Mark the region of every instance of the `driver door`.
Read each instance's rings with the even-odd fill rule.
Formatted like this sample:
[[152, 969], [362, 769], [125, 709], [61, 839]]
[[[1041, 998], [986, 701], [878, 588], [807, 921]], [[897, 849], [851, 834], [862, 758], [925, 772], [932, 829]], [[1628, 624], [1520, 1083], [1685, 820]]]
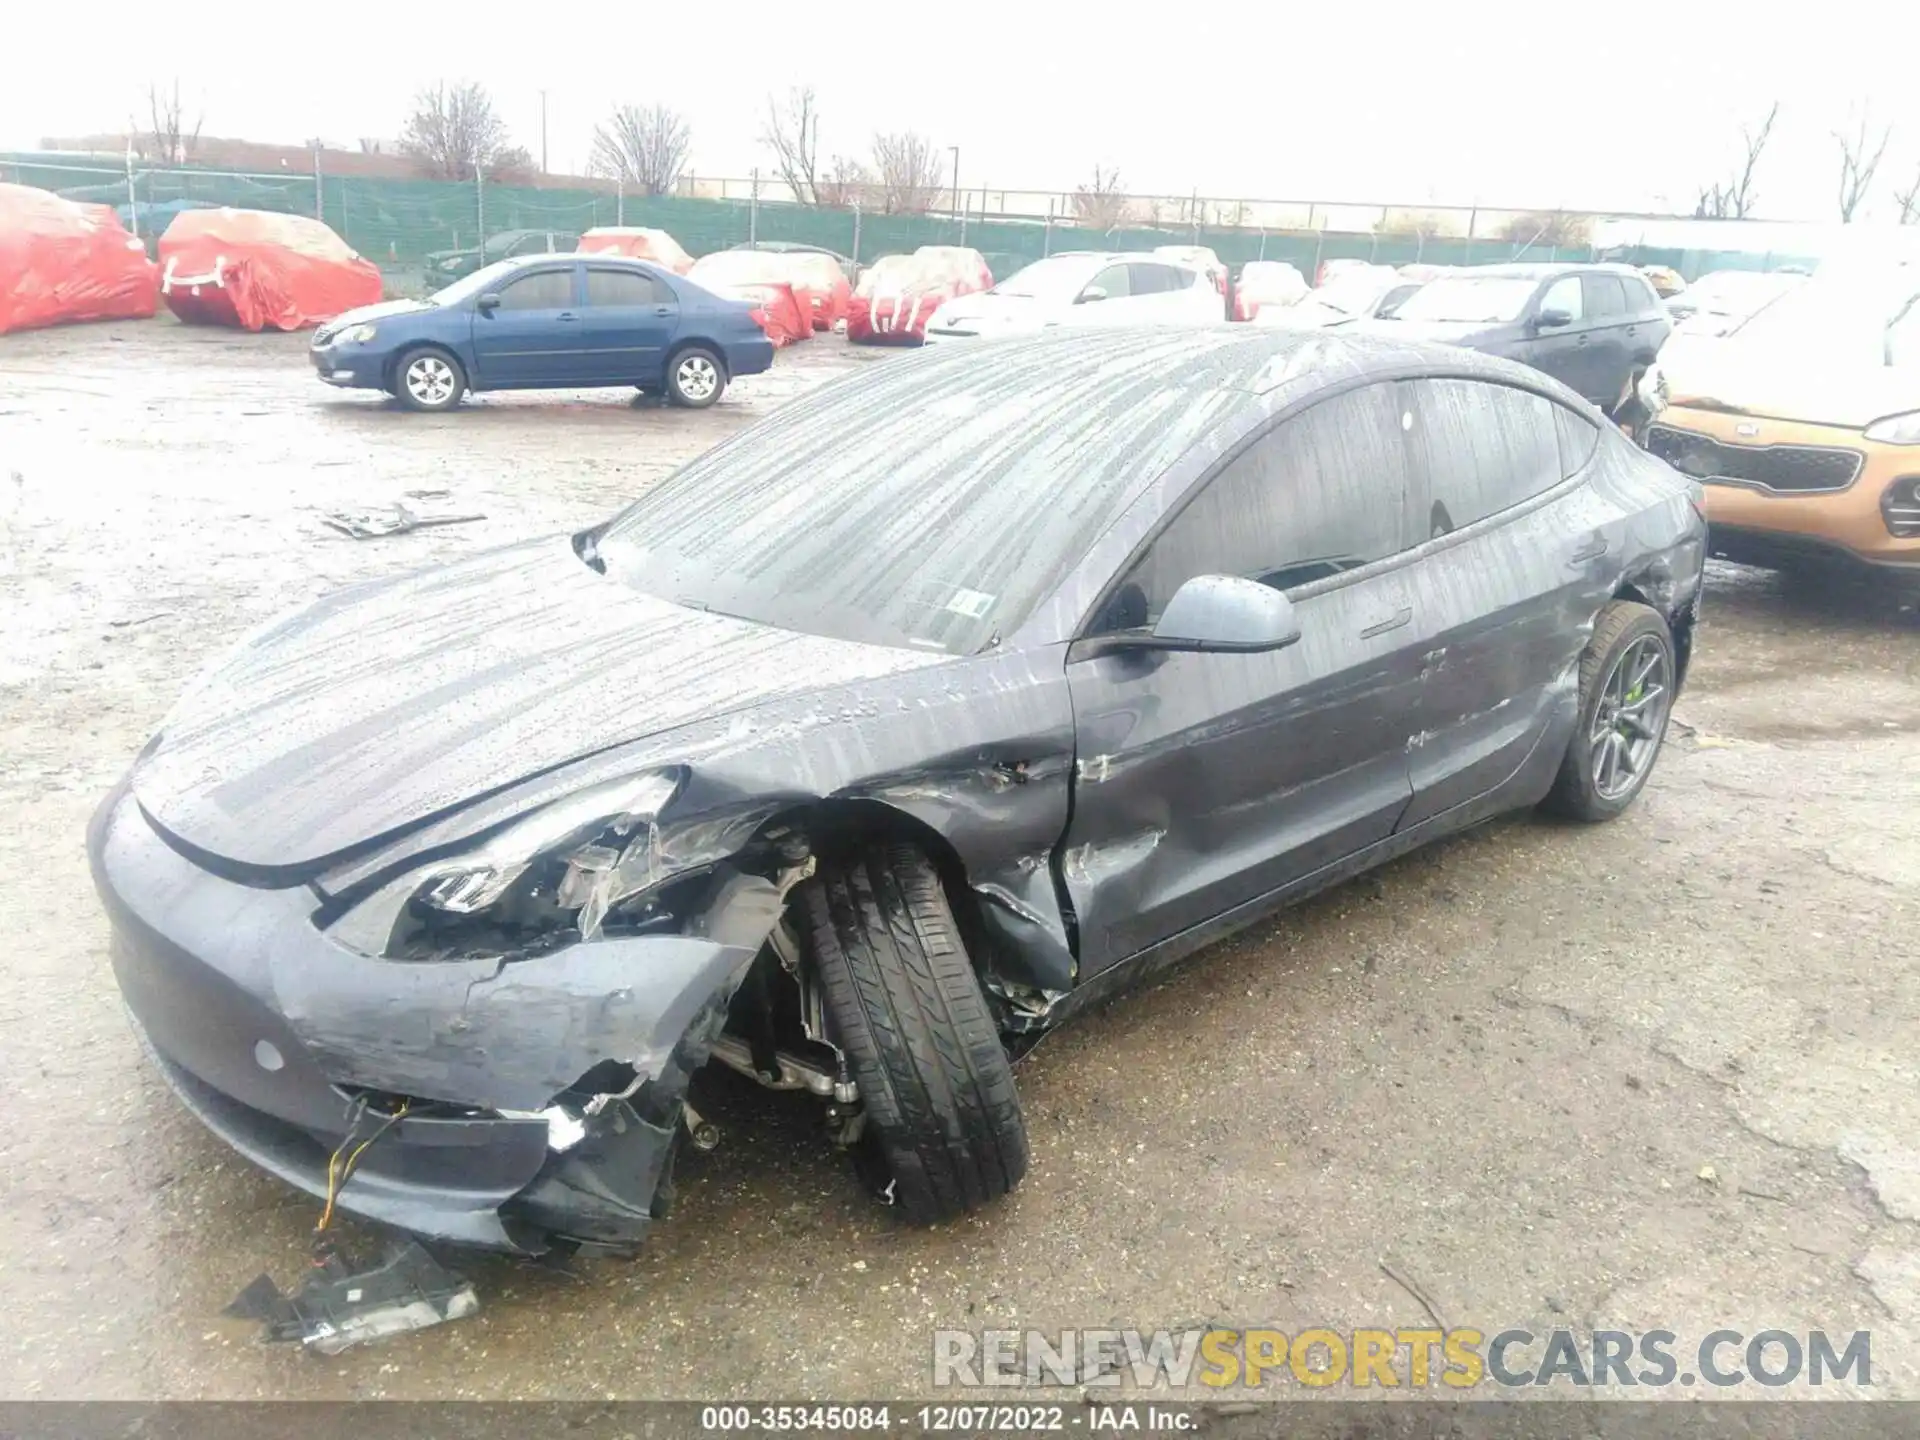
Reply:
[[[1408, 743], [1418, 710], [1421, 641], [1407, 577], [1394, 558], [1424, 538], [1410, 517], [1409, 465], [1404, 441], [1405, 385], [1391, 382], [1332, 397], [1272, 429], [1218, 472], [1151, 544], [1068, 655], [1077, 758], [1072, 815], [1058, 863], [1078, 918], [1081, 977], [1295, 883], [1390, 835], [1411, 797]], [[1302, 637], [1287, 648], [1257, 653], [1186, 652], [1105, 647], [1096, 638], [1152, 625], [1181, 582], [1206, 573], [1257, 579], [1289, 595]]]
[[586, 341], [577, 291], [577, 266], [568, 264], [529, 270], [515, 275], [498, 288], [499, 305], [490, 310], [475, 309], [472, 326], [472, 344], [477, 369], [476, 388], [503, 388], [557, 386], [577, 382], [585, 371]]
[[1133, 299], [1128, 264], [1113, 264], [1099, 271], [1076, 298], [1072, 320], [1075, 324], [1108, 326], [1125, 324], [1136, 315], [1136, 304]]

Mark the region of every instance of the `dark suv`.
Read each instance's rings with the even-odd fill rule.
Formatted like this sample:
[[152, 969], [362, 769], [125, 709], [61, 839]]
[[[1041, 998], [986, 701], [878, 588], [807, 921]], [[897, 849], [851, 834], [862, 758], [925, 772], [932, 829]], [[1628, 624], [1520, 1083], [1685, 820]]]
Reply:
[[1381, 333], [1441, 341], [1517, 360], [1553, 376], [1611, 415], [1633, 399], [1636, 385], [1672, 329], [1671, 317], [1643, 274], [1622, 265], [1511, 264], [1470, 268], [1436, 278], [1407, 299], [1392, 316], [1368, 323]]

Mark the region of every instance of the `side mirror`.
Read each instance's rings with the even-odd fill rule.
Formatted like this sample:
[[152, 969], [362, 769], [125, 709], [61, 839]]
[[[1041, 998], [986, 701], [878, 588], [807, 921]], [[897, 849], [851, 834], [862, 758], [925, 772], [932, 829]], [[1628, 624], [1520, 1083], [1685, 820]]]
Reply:
[[1153, 648], [1199, 651], [1259, 652], [1283, 648], [1300, 640], [1301, 631], [1294, 608], [1284, 593], [1254, 581], [1226, 575], [1201, 575], [1185, 581], [1168, 602], [1148, 641]]
[[1537, 327], [1543, 329], [1564, 327], [1572, 323], [1572, 314], [1563, 308], [1553, 307], [1542, 309], [1535, 318]]
[[1075, 303], [1087, 303], [1106, 300], [1108, 296], [1104, 289], [1097, 286], [1088, 286], [1077, 298]]
[[480, 313], [489, 313], [500, 307], [502, 299], [499, 293], [487, 292], [479, 296], [475, 302], [476, 308]]

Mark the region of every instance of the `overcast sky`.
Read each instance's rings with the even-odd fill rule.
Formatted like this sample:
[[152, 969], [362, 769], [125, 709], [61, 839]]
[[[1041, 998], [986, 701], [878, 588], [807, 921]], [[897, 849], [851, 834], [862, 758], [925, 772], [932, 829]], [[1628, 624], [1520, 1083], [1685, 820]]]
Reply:
[[12, 0], [5, 28], [9, 61], [0, 91], [0, 147], [31, 147], [43, 136], [125, 129], [150, 80], [175, 78], [209, 134], [291, 142], [397, 136], [416, 88], [439, 77], [488, 85], [516, 138], [538, 158], [544, 88], [550, 168], [583, 169], [594, 123], [615, 103], [666, 101], [692, 121], [696, 174], [741, 175], [769, 160], [759, 142], [768, 92], [810, 83], [819, 95], [822, 153], [864, 153], [876, 129], [917, 128], [941, 147], [959, 145], [962, 185], [1067, 190], [1100, 163], [1118, 167], [1131, 192], [1580, 209], [1691, 209], [1696, 187], [1734, 163], [1740, 124], [1784, 104], [1758, 187], [1763, 218], [1834, 220], [1838, 157], [1833, 131], [1857, 125], [1861, 110], [1894, 132], [1866, 217], [1892, 214], [1892, 194], [1920, 175], [1920, 4], [1828, 0], [1816, 6], [1690, 2], [1549, 8], [1468, 3], [1174, 4], [1121, 0], [1101, 4], [789, 3], [385, 6], [153, 5], [97, 0], [80, 15], [41, 0]]

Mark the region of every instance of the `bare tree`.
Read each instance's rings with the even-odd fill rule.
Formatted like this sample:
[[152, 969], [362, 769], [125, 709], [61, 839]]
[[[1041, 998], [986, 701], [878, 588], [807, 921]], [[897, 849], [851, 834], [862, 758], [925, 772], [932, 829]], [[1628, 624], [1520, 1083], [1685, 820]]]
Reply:
[[1915, 177], [1905, 190], [1895, 190], [1894, 199], [1898, 209], [1897, 223], [1901, 225], [1920, 224], [1920, 173], [1916, 173]]
[[1567, 212], [1549, 212], [1537, 212], [1515, 216], [1503, 228], [1502, 237], [1526, 248], [1536, 244], [1554, 248], [1576, 248], [1590, 244], [1593, 217]]
[[1855, 134], [1834, 131], [1834, 138], [1841, 151], [1841, 168], [1837, 196], [1841, 223], [1851, 223], [1856, 211], [1867, 195], [1890, 139], [1891, 125], [1880, 128], [1877, 144], [1872, 138], [1869, 115], [1863, 108]]
[[641, 193], [652, 196], [671, 194], [687, 164], [691, 146], [690, 124], [682, 115], [663, 104], [644, 107], [629, 105], [616, 108], [607, 122], [595, 127], [590, 166], [594, 172], [616, 177]]
[[1129, 208], [1128, 198], [1122, 189], [1122, 179], [1118, 169], [1096, 165], [1089, 183], [1077, 187], [1072, 198], [1074, 216], [1082, 224], [1104, 230], [1116, 228], [1128, 218]]
[[774, 153], [776, 170], [800, 204], [820, 204], [818, 185], [819, 114], [812, 87], [797, 87], [789, 91], [784, 103], [769, 95], [767, 121], [762, 132], [762, 142]]
[[876, 134], [873, 141], [874, 168], [877, 174], [880, 208], [884, 214], [923, 213], [932, 207], [940, 191], [941, 178], [938, 152], [926, 136], [913, 131]]
[[877, 184], [871, 171], [862, 161], [842, 156], [835, 156], [825, 175], [816, 183], [817, 203], [828, 207], [873, 209], [877, 203]]
[[149, 122], [144, 134], [136, 136], [136, 147], [167, 164], [184, 164], [192, 159], [197, 149], [204, 117], [197, 113], [189, 124], [181, 98], [179, 82], [176, 77], [167, 91], [156, 84], [149, 84], [147, 97]]
[[1775, 101], [1758, 127], [1741, 126], [1743, 153], [1740, 165], [1729, 179], [1699, 189], [1694, 218], [1741, 219], [1750, 215], [1758, 199], [1754, 183], [1758, 163], [1767, 145], [1781, 104]]
[[531, 171], [531, 158], [523, 148], [508, 145], [508, 132], [485, 88], [473, 82], [452, 84], [442, 81], [419, 91], [401, 136], [400, 150], [436, 179], [471, 180], [478, 172], [494, 173]]

